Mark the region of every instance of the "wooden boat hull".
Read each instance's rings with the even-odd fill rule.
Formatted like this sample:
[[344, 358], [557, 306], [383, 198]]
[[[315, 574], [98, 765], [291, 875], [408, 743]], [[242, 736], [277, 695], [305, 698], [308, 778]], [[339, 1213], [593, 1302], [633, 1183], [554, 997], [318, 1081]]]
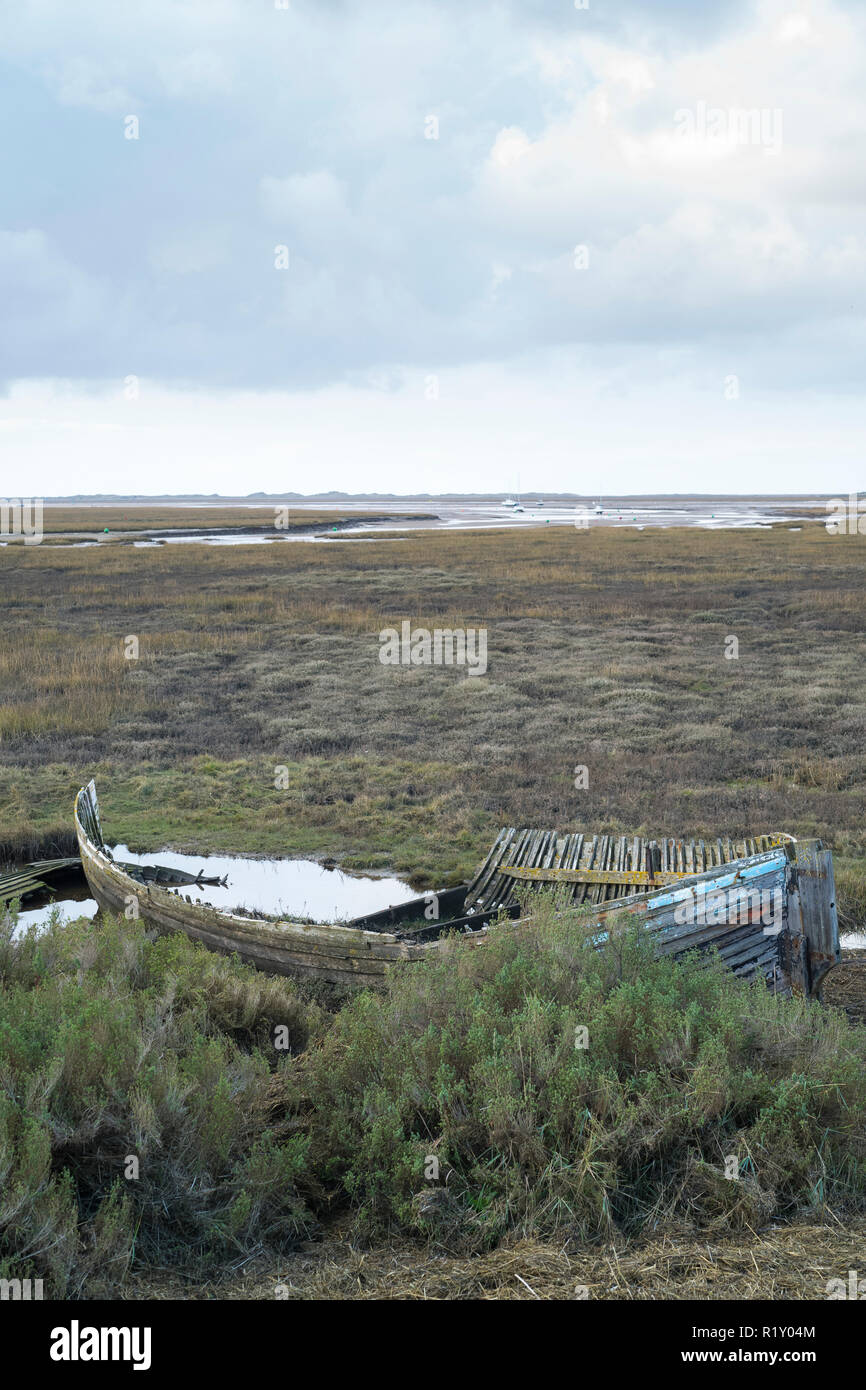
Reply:
[[[341, 985], [381, 987], [391, 966], [416, 961], [443, 948], [449, 932], [460, 930], [466, 943], [483, 943], [494, 908], [484, 907], [474, 887], [448, 890], [342, 925], [312, 925], [298, 922], [265, 920], [229, 913], [190, 899], [157, 883], [137, 881], [114, 862], [104, 845], [93, 781], [75, 799], [75, 824], [83, 868], [98, 905], [110, 913], [140, 918], [160, 931], [179, 931], [217, 951], [234, 954], [268, 973], [311, 976]], [[818, 841], [793, 842], [787, 841], [740, 859], [719, 863], [687, 877], [671, 877], [658, 891], [646, 889], [593, 906], [591, 920], [602, 935], [610, 915], [624, 913], [638, 917], [653, 936], [657, 953], [681, 956], [690, 951], [714, 948], [734, 973], [744, 978], [763, 978], [776, 993], [812, 995], [840, 956], [831, 855]], [[497, 858], [492, 877], [512, 885]], [[435, 896], [440, 917], [429, 920], [428, 906]]]
[[152, 883], [139, 883], [118, 867], [106, 853], [99, 834], [99, 842], [90, 838], [99, 819], [93, 782], [76, 797], [75, 823], [83, 869], [96, 902], [105, 912], [139, 918], [160, 931], [179, 931], [215, 951], [238, 954], [241, 958], [266, 972], [289, 975], [309, 975], [337, 984], [381, 986], [388, 966], [423, 956], [427, 947], [403, 942], [393, 933], [370, 931], [348, 926], [263, 920], [225, 912], [206, 904], [188, 901], [179, 893]]
[[775, 993], [817, 996], [824, 976], [841, 960], [832, 857], [819, 841], [791, 841], [772, 849], [664, 886], [660, 892], [641, 894], [612, 903], [596, 914], [600, 927], [611, 915], [626, 912], [644, 916], [647, 930], [654, 934], [657, 954], [680, 956], [694, 950], [714, 949], [725, 964], [742, 979], [762, 978]]

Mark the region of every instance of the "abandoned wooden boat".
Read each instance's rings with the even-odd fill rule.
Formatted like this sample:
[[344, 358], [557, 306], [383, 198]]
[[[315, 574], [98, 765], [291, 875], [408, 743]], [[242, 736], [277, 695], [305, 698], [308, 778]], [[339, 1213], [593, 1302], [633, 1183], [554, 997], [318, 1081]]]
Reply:
[[179, 931], [215, 950], [234, 954], [270, 973], [312, 975], [336, 983], [379, 987], [391, 965], [423, 959], [457, 931], [470, 943], [482, 944], [494, 916], [521, 917], [518, 887], [558, 886], [564, 900], [586, 905], [601, 931], [611, 913], [635, 914], [653, 935], [658, 953], [677, 955], [713, 947], [737, 976], [763, 978], [777, 993], [813, 995], [840, 955], [831, 853], [818, 841], [796, 841], [788, 835], [768, 835], [745, 841], [703, 842], [559, 834], [555, 831], [504, 828], [470, 884], [424, 895], [408, 902], [337, 925], [257, 918], [193, 901], [161, 883], [159, 873], [147, 875], [115, 863], [103, 840], [95, 784], [91, 781], [75, 798], [75, 824], [82, 864], [94, 897], [104, 911], [142, 918], [157, 929]]

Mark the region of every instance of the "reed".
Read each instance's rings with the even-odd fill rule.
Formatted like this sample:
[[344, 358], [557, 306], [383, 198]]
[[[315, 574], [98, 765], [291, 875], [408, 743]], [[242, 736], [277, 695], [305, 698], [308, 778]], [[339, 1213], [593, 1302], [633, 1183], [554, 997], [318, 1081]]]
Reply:
[[[862, 911], [856, 868], [866, 860], [866, 765], [860, 609], [866, 578], [866, 543], [860, 537], [830, 537], [818, 523], [799, 532], [591, 531], [415, 532], [398, 541], [314, 545], [0, 550], [5, 632], [0, 654], [0, 843], [25, 834], [30, 858], [69, 829], [71, 798], [86, 776], [96, 772], [111, 824], [146, 848], [169, 836], [178, 847], [328, 854], [353, 865], [400, 868], [424, 888], [469, 875], [500, 824], [558, 824], [561, 828], [705, 837], [782, 829], [825, 839], [850, 866], [839, 899], [847, 915]], [[418, 627], [487, 627], [490, 669], [479, 679], [446, 669], [382, 667], [377, 634], [405, 617]], [[277, 795], [273, 768], [289, 767], [289, 785]], [[574, 788], [574, 766], [589, 767], [589, 787]], [[125, 659], [124, 638], [139, 637], [139, 659]], [[739, 640], [739, 659], [724, 659], [730, 634]]]

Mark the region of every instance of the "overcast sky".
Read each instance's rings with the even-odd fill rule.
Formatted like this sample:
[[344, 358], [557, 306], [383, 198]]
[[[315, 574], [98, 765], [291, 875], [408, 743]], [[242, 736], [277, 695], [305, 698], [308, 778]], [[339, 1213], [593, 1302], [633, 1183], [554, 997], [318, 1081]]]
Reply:
[[0, 6], [0, 304], [0, 441], [4, 496], [102, 492], [411, 491], [567, 490], [581, 493], [866, 490], [864, 381], [866, 10], [863, 0], [588, 0], [498, 0], [363, 0], [147, 0], [5, 0]]

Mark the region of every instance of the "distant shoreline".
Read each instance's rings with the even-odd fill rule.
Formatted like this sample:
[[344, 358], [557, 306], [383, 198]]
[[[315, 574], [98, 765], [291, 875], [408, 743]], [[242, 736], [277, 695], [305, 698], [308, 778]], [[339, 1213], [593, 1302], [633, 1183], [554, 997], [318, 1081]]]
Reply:
[[[257, 506], [284, 503], [323, 506], [342, 506], [347, 504], [392, 503], [399, 505], [414, 503], [497, 504], [510, 494], [506, 490], [493, 493], [424, 493], [414, 494], [333, 492], [318, 494], [302, 494], [294, 492], [245, 494], [86, 494], [43, 496], [44, 504], [85, 505], [151, 505], [158, 503], [170, 505]], [[660, 493], [605, 494], [610, 505], [623, 506], [636, 502], [709, 504], [714, 501], [764, 504], [776, 502], [823, 507], [826, 501], [841, 494], [837, 491], [823, 494], [795, 493]], [[553, 503], [595, 504], [600, 493], [541, 492], [522, 490], [521, 500], [532, 499]]]

